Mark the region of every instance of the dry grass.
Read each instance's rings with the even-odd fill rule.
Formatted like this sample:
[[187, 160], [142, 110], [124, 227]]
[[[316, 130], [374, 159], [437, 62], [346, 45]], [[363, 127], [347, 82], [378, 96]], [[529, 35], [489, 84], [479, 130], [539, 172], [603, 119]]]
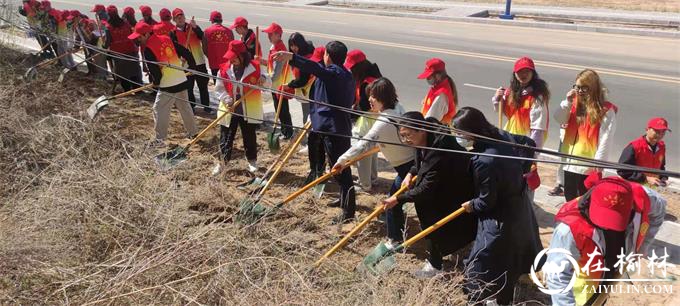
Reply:
[[[407, 272], [423, 258], [422, 249], [414, 248], [408, 253], [399, 255], [400, 267], [385, 278], [365, 277], [353, 271], [360, 258], [384, 235], [375, 225], [317, 270], [310, 266], [346, 229], [326, 226], [336, 211], [315, 203], [307, 195], [295, 201], [280, 214], [256, 226], [243, 227], [227, 221], [245, 194], [231, 186], [248, 178], [238, 168], [243, 166], [238, 154], [233, 168], [219, 179], [207, 176], [216, 151], [214, 134], [194, 148], [189, 160], [170, 172], [161, 172], [151, 160], [156, 153], [143, 145], [150, 138], [152, 122], [149, 105], [132, 99], [117, 101], [94, 122], [86, 121], [82, 112], [93, 98], [108, 90], [106, 83], [95, 83], [75, 73], [63, 84], [56, 83], [56, 68], [41, 70], [37, 80], [29, 85], [16, 78], [25, 71], [24, 55], [3, 47], [0, 51], [0, 67], [4, 75], [0, 84], [0, 196], [0, 304], [163, 304], [449, 304], [464, 304], [464, 296], [459, 287], [461, 274], [455, 270], [442, 280], [416, 281]], [[296, 157], [289, 171], [267, 197], [274, 200], [291, 191], [303, 179], [305, 160]], [[175, 116], [171, 137], [179, 138], [182, 131]], [[371, 206], [376, 197], [361, 196], [360, 203]], [[264, 164], [273, 158], [262, 147]], [[359, 214], [365, 215], [368, 208], [362, 207]]]

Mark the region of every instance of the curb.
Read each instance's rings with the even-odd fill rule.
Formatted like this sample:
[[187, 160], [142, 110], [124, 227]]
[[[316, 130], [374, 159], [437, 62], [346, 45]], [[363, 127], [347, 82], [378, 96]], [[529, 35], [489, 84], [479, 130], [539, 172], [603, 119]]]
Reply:
[[494, 25], [500, 25], [545, 29], [562, 30], [567, 30], [581, 32], [588, 32], [612, 34], [617, 34], [663, 38], [680, 39], [680, 31], [659, 31], [640, 29], [622, 28], [598, 26], [586, 25], [562, 24], [555, 23], [496, 19], [482, 19], [475, 17], [457, 17], [417, 13], [399, 12], [353, 8], [331, 7], [326, 7], [329, 1], [310, 1], [311, 4], [274, 3], [269, 2], [242, 0], [233, 0], [233, 2], [265, 6], [296, 8], [314, 8], [318, 10], [333, 12], [338, 12], [395, 17], [405, 17], [421, 19], [444, 21], [450, 21]]

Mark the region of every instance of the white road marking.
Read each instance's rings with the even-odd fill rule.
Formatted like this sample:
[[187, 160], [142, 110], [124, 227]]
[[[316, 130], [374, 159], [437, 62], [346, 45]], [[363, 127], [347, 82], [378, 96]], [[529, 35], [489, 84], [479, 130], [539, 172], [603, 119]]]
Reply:
[[591, 50], [600, 50], [600, 48], [583, 46], [570, 44], [550, 43], [545, 43], [542, 45], [546, 46], [565, 47], [571, 49]]
[[271, 15], [259, 13], [252, 13], [251, 15], [259, 16], [264, 17], [268, 17]]
[[465, 83], [462, 85], [466, 86], [476, 88], [488, 90], [495, 91], [498, 89], [496, 88], [486, 86], [478, 85], [469, 83]]
[[330, 24], [347, 25], [347, 23], [343, 22], [333, 21], [323, 20], [319, 20], [319, 22], [324, 23]]
[[411, 30], [416, 33], [431, 34], [447, 36], [453, 36], [453, 34], [441, 32], [434, 31], [422, 30]]

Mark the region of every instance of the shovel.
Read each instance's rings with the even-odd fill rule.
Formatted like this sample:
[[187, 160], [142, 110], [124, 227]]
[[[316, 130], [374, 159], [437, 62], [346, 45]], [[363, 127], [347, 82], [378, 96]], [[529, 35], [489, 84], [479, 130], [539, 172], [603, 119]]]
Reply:
[[37, 69], [40, 68], [44, 67], [59, 60], [64, 57], [74, 52], [75, 51], [68, 51], [58, 56], [48, 60], [42, 62], [28, 69], [27, 70], [24, 75], [24, 79], [28, 81], [32, 81], [36, 77], [37, 73]]
[[72, 67], [70, 68], [66, 68], [62, 69], [62, 70], [59, 77], [58, 78], [58, 82], [63, 82], [65, 75], [69, 72], [75, 69], [82, 64], [90, 61], [101, 54], [103, 53], [98, 53], [81, 61], [77, 63]]
[[[280, 115], [281, 107], [282, 109], [283, 94], [279, 94], [278, 99], [278, 103], [273, 124], [275, 125], [272, 131], [268, 136], [268, 145], [270, 152], [274, 153], [278, 153], [280, 149], [279, 137], [276, 135], [277, 125], [278, 120]], [[284, 69], [283, 76], [283, 80], [286, 80], [289, 72], [289, 66], [286, 62]]]
[[128, 96], [133, 94], [153, 87], [155, 85], [152, 83], [131, 90], [126, 92], [121, 93], [113, 96], [109, 96], [103, 95], [98, 98], [88, 107], [87, 112], [90, 119], [94, 119], [101, 110], [108, 105], [110, 100], [112, 100], [123, 97]]
[[[287, 203], [293, 200], [305, 192], [330, 178], [340, 173], [346, 168], [360, 160], [378, 152], [379, 148], [375, 146], [374, 148], [361, 154], [358, 156], [348, 161], [339, 169], [333, 170], [316, 179], [293, 193], [281, 202], [272, 208], [267, 208], [264, 206], [259, 204], [259, 196], [253, 201], [246, 199], [242, 202], [237, 216], [241, 220], [255, 221], [261, 218], [271, 214]], [[291, 149], [288, 153], [292, 153]]]
[[447, 223], [464, 213], [465, 209], [461, 207], [447, 216], [403, 243], [400, 245], [392, 249], [387, 248], [384, 243], [381, 243], [372, 250], [362, 261], [357, 268], [359, 271], [366, 272], [376, 275], [387, 273], [393, 269], [396, 265], [396, 260], [393, 255], [409, 247], [421, 239], [425, 237]]
[[244, 95], [234, 103], [228, 110], [224, 112], [214, 120], [205, 128], [201, 131], [190, 141], [190, 143], [183, 147], [178, 146], [166, 152], [162, 153], [158, 155], [154, 158], [157, 164], [162, 168], [167, 170], [175, 166], [183, 161], [187, 159], [187, 153], [190, 147], [195, 144], [211, 129], [218, 125], [220, 121], [234, 110], [241, 102], [245, 97]]
[[[371, 221], [383, 212], [385, 211], [384, 206], [379, 204], [373, 212], [368, 216], [358, 225], [353, 229], [335, 245], [320, 258], [313, 266], [318, 267], [322, 262], [333, 254], [345, 245], [346, 245], [350, 238], [358, 233]], [[404, 184], [399, 190], [395, 192], [392, 196], [398, 196], [409, 188], [409, 184]], [[412, 177], [412, 182], [416, 181], [416, 177]]]
[[[262, 188], [266, 185], [268, 181], [267, 177], [271, 174], [275, 167], [281, 167], [285, 164], [285, 161], [280, 164], [279, 166], [279, 162], [285, 157], [290, 150], [296, 150], [299, 145], [306, 134], [308, 130], [312, 123], [308, 121], [303, 127], [302, 131], [300, 133], [293, 142], [294, 143], [289, 143], [289, 147], [279, 154], [276, 160], [271, 164], [262, 177], [256, 177], [244, 183], [237, 185], [237, 188], [243, 189], [247, 187], [252, 185], [256, 185], [260, 188]], [[257, 188], [255, 192], [260, 192]]]

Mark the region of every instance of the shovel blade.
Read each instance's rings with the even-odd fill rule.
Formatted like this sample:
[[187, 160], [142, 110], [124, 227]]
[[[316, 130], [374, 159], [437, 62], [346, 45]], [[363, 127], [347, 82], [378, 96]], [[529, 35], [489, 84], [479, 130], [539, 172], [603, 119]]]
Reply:
[[394, 269], [396, 265], [396, 259], [393, 255], [393, 251], [388, 248], [384, 243], [380, 243], [363, 259], [357, 267], [357, 270], [363, 273], [369, 273], [374, 275], [378, 275], [387, 273]]
[[313, 195], [317, 200], [321, 198], [324, 192], [325, 188], [325, 183], [319, 183], [319, 184], [313, 187]]
[[63, 82], [65, 75], [66, 74], [71, 70], [68, 68], [64, 68], [61, 72], [58, 78], [58, 82], [60, 83]]
[[178, 165], [183, 162], [187, 159], [187, 152], [186, 148], [182, 147], [176, 147], [172, 149], [163, 153], [159, 154], [154, 157], [155, 162], [164, 170], [168, 170]]
[[87, 112], [90, 119], [94, 119], [101, 109], [105, 108], [109, 103], [109, 99], [111, 99], [107, 96], [101, 96], [98, 98], [88, 107]]
[[278, 153], [280, 150], [280, 144], [278, 135], [275, 135], [277, 134], [273, 132], [268, 135], [268, 146], [271, 153]]
[[234, 219], [237, 223], [246, 224], [251, 224], [261, 219], [274, 213], [275, 209], [262, 204], [258, 201], [247, 198], [242, 200], [237, 213]]
[[37, 73], [37, 69], [34, 67], [32, 67], [28, 69], [24, 75], [24, 80], [29, 81], [31, 81], [36, 78], [35, 77]]
[[257, 188], [260, 188], [264, 186], [267, 182], [267, 180], [258, 177], [254, 177], [247, 181], [236, 186], [236, 188], [241, 190], [245, 190], [252, 186], [257, 186]]

